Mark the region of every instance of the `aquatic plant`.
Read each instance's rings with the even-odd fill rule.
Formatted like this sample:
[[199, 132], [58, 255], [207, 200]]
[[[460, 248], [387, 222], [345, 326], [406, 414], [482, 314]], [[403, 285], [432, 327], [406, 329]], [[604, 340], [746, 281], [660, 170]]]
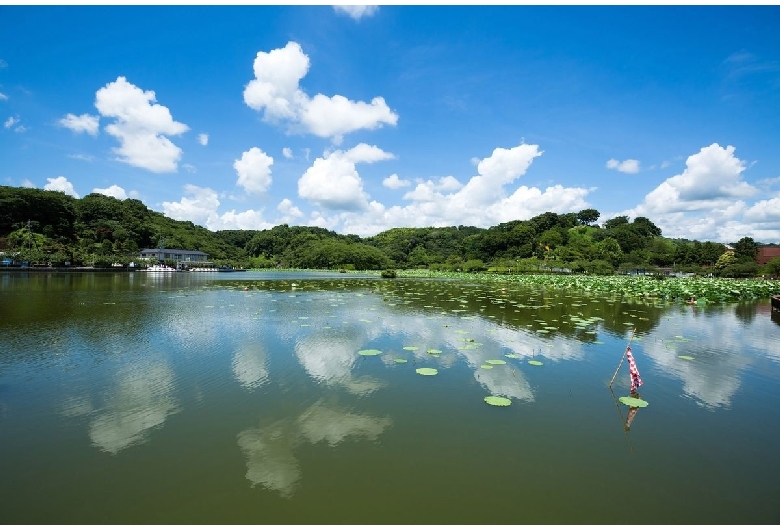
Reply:
[[660, 279], [653, 276], [605, 276], [532, 274], [516, 275], [496, 275], [479, 273], [444, 272], [417, 269], [398, 271], [399, 277], [411, 277], [474, 280], [490, 282], [507, 286], [523, 286], [564, 290], [568, 293], [582, 292], [595, 293], [608, 293], [612, 296], [668, 303], [688, 303], [694, 295], [697, 306], [741, 301], [746, 300], [768, 299], [774, 294], [780, 292], [780, 281], [763, 279], [737, 279], [694, 277], [682, 278], [672, 277]]
[[494, 406], [508, 406], [511, 404], [511, 400], [505, 397], [497, 396], [488, 396], [483, 399], [488, 404]]
[[648, 406], [648, 402], [638, 398], [630, 397], [619, 397], [619, 401], [624, 404], [631, 407], [644, 407]]

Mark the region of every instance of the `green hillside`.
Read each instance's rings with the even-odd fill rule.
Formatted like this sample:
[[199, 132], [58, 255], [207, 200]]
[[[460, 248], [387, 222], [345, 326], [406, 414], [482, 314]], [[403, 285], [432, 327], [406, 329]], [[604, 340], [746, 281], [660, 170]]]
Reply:
[[527, 220], [506, 222], [486, 229], [470, 226], [394, 228], [365, 239], [353, 234], [344, 235], [318, 227], [280, 225], [267, 230], [232, 230], [212, 231], [188, 221], [176, 221], [150, 209], [136, 199], [121, 200], [94, 193], [78, 199], [57, 191], [0, 186], [0, 251], [5, 259], [43, 265], [100, 266], [137, 261], [140, 249], [157, 247], [163, 238], [165, 247], [204, 251], [216, 264], [247, 268], [300, 268], [377, 270], [391, 268], [428, 268], [434, 270], [490, 271], [504, 273], [546, 270], [603, 274], [640, 269], [672, 268], [695, 273], [712, 272], [721, 276], [751, 276], [761, 273], [780, 274], [780, 264], [774, 260], [762, 269], [753, 260], [759, 245], [747, 236], [732, 244], [735, 252], [727, 252], [722, 243], [667, 239], [652, 221], [644, 217], [616, 217], [596, 226], [600, 213], [592, 209], [566, 214], [547, 212]]

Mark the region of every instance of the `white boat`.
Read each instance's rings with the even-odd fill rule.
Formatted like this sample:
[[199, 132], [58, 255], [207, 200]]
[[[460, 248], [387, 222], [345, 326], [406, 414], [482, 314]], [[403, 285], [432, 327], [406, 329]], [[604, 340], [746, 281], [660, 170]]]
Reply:
[[155, 264], [156, 265], [151, 265], [145, 269], [141, 269], [146, 272], [159, 273], [171, 273], [176, 272], [176, 269], [167, 265]]

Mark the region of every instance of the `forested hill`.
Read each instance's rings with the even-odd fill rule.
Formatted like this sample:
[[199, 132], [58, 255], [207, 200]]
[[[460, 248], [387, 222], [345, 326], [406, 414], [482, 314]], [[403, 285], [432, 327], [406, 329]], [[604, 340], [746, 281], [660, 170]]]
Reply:
[[214, 262], [243, 267], [337, 268], [342, 269], [428, 268], [442, 270], [486, 270], [491, 268], [497, 272], [565, 268], [576, 272], [611, 273], [618, 269], [666, 267], [695, 271], [703, 267], [732, 275], [749, 275], [759, 272], [753, 260], [758, 244], [746, 237], [733, 244], [737, 252], [727, 254], [722, 243], [674, 240], [662, 237], [661, 230], [648, 218], [615, 217], [597, 226], [600, 213], [592, 209], [566, 214], [547, 212], [530, 219], [507, 222], [486, 229], [470, 226], [394, 228], [367, 238], [341, 234], [318, 227], [280, 225], [268, 230], [225, 230], [213, 232], [187, 221], [175, 221], [133, 199], [120, 200], [96, 193], [77, 199], [61, 192], [0, 186], [0, 252], [19, 261], [57, 265], [69, 262], [73, 265], [97, 265], [138, 261], [138, 252], [144, 248], [156, 248], [163, 237], [165, 247], [204, 251]]

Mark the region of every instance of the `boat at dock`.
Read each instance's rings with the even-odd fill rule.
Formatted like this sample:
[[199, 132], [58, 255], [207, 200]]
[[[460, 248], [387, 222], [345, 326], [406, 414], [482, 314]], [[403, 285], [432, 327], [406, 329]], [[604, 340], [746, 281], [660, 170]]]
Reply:
[[166, 265], [160, 264], [155, 264], [148, 267], [144, 269], [139, 270], [143, 272], [156, 273], [172, 273], [177, 272], [175, 268]]

